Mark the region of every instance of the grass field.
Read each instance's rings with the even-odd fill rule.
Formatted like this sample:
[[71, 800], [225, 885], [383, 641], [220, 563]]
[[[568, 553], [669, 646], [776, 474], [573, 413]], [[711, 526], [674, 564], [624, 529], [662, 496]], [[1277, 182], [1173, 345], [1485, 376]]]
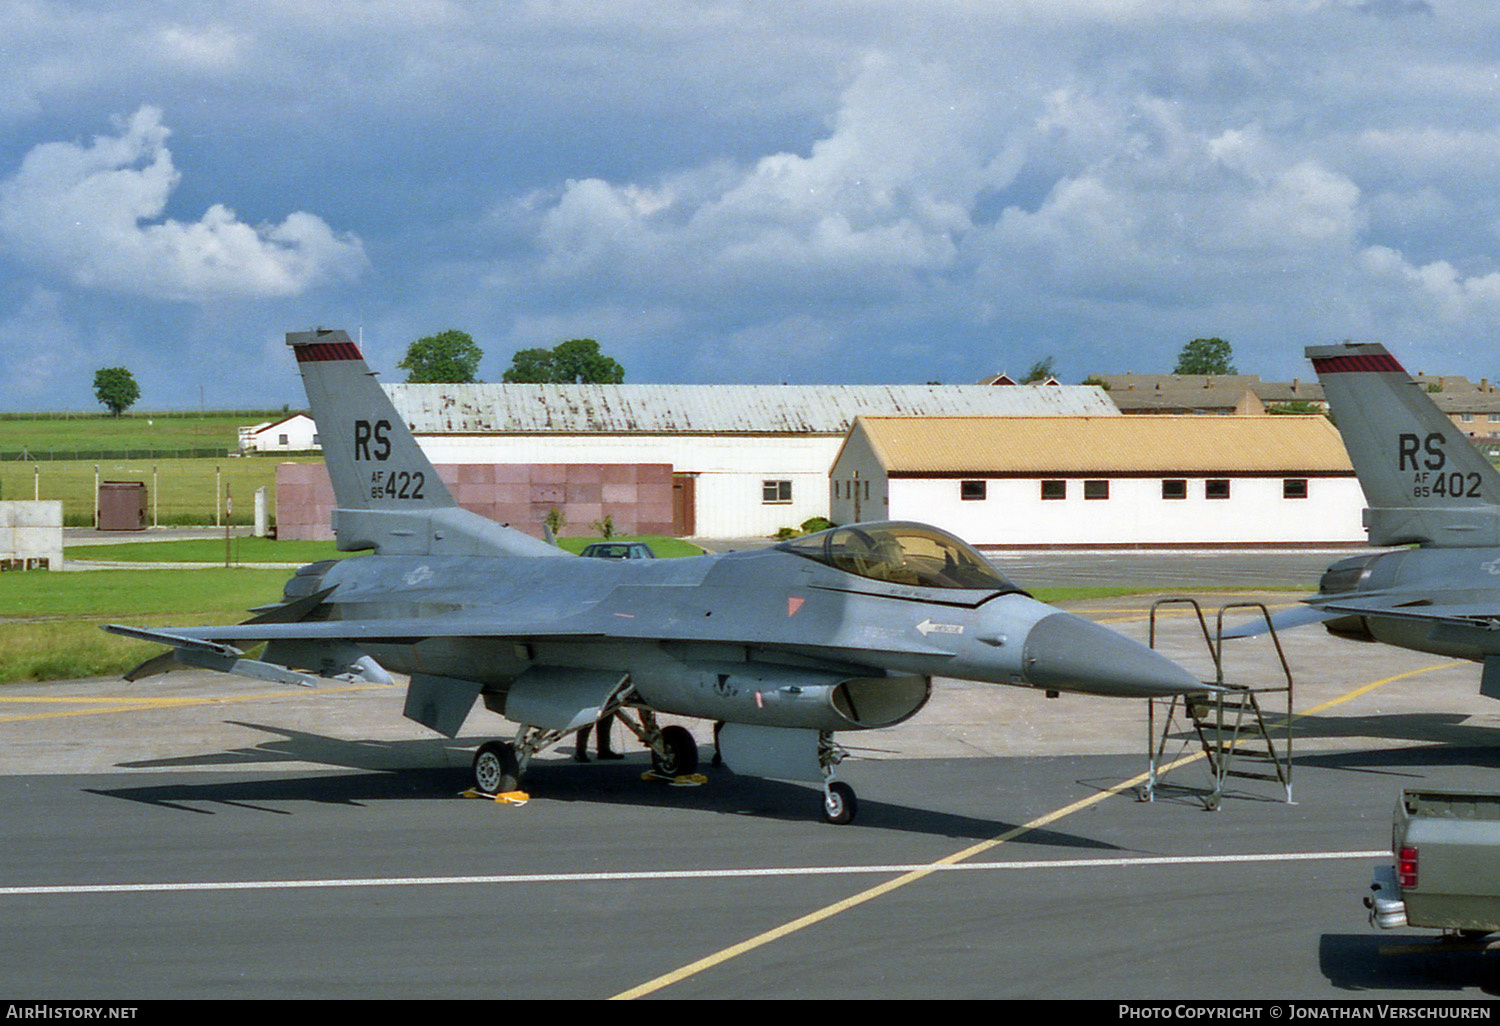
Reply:
[[[255, 490], [263, 485], [274, 500], [275, 467], [289, 458], [273, 456], [224, 458], [117, 461], [57, 461], [36, 463], [0, 462], [0, 500], [61, 499], [64, 504], [64, 523], [68, 526], [90, 526], [93, 521], [93, 501], [96, 466], [101, 481], [144, 481], [148, 492], [146, 515], [147, 525], [215, 524], [216, 488], [221, 510], [225, 489], [234, 500], [230, 524], [252, 524]], [[321, 462], [321, 457], [290, 457], [290, 461]]]
[[172, 449], [219, 447], [231, 452], [238, 448], [238, 428], [281, 418], [286, 413], [246, 411], [239, 413], [128, 413], [117, 418], [102, 414], [56, 414], [45, 416], [6, 415], [0, 418], [0, 452], [9, 453], [26, 449], [36, 452], [55, 450]]
[[70, 573], [32, 572], [0, 574], [0, 682], [32, 681], [119, 674], [163, 650], [159, 646], [109, 635], [99, 625], [116, 621], [142, 627], [235, 622], [246, 618], [248, 608], [278, 600], [288, 574], [280, 570], [208, 569], [204, 570], [125, 570]]
[[[156, 563], [196, 562], [223, 563], [226, 555], [224, 538], [163, 542], [130, 542], [68, 546], [65, 550], [65, 558], [71, 560]], [[299, 564], [353, 555], [337, 550], [333, 542], [291, 541], [236, 537], [230, 540], [231, 563], [278, 563]], [[619, 541], [644, 541], [662, 558], [701, 555], [703, 550], [681, 539], [658, 536], [616, 537]], [[560, 547], [577, 554], [591, 542], [599, 541], [599, 537], [560, 538]]]
[[[209, 569], [157, 569], [62, 572], [20, 572], [0, 574], [0, 683], [118, 675], [159, 652], [162, 647], [106, 634], [99, 625], [116, 622], [139, 626], [186, 626], [209, 623], [230, 623], [245, 619], [250, 608], [279, 600], [289, 570], [214, 567]], [[223, 540], [199, 540], [70, 546], [66, 558], [134, 562], [222, 562], [225, 552]], [[245, 538], [230, 542], [237, 560], [247, 563], [276, 562], [298, 564], [347, 555], [336, 550], [332, 542], [287, 542]], [[678, 539], [655, 537], [625, 539], [646, 541], [663, 557], [700, 554], [702, 550]], [[593, 538], [562, 539], [563, 547], [577, 552]]]
[[[141, 563], [203, 563], [222, 564], [225, 560], [225, 539], [220, 537], [178, 541], [75, 545], [65, 547], [65, 560]], [[333, 541], [285, 541], [248, 537], [232, 537], [229, 544], [231, 563], [268, 563], [303, 564], [325, 559], [340, 558], [353, 554], [338, 551]]]

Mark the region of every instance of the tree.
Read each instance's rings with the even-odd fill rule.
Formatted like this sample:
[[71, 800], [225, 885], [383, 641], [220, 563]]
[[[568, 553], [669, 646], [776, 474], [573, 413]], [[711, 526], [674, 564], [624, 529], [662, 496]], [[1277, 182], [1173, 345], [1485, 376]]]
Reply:
[[97, 400], [108, 408], [112, 416], [118, 416], [139, 398], [140, 390], [131, 372], [125, 367], [112, 367], [96, 370], [93, 383], [94, 391]]
[[1047, 381], [1055, 376], [1054, 363], [1054, 357], [1048, 356], [1035, 362], [1028, 370], [1021, 380], [1021, 384], [1030, 384]]
[[1186, 344], [1180, 352], [1173, 374], [1218, 375], [1231, 375], [1237, 373], [1232, 363], [1232, 348], [1229, 342], [1216, 337], [1196, 339]]
[[408, 371], [407, 383], [474, 383], [483, 352], [465, 331], [449, 330], [412, 342], [398, 366]]
[[613, 384], [622, 383], [624, 379], [624, 368], [615, 360], [601, 352], [597, 342], [591, 339], [574, 339], [562, 343], [550, 350], [535, 348], [518, 351], [514, 354], [511, 366], [505, 371], [502, 380], [508, 383], [590, 383]]

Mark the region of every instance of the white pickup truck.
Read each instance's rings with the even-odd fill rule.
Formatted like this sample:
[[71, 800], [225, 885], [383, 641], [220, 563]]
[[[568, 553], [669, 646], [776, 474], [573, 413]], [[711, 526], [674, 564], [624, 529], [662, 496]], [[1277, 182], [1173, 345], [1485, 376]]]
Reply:
[[1370, 894], [1364, 899], [1372, 925], [1385, 929], [1407, 926], [1436, 928], [1470, 937], [1500, 931], [1500, 793], [1442, 789], [1404, 789], [1396, 806], [1392, 840], [1393, 865], [1380, 865], [1375, 870]]

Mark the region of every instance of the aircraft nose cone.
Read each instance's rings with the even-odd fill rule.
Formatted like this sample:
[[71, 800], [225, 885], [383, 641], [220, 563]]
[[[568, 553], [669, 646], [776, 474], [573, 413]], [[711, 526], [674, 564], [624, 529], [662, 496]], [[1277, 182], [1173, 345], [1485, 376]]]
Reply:
[[1174, 662], [1155, 651], [1098, 624], [1072, 614], [1058, 612], [1040, 619], [1027, 634], [1023, 651], [1023, 669], [1026, 680], [1038, 687], [1125, 697], [1158, 697], [1209, 690], [1204, 683]]

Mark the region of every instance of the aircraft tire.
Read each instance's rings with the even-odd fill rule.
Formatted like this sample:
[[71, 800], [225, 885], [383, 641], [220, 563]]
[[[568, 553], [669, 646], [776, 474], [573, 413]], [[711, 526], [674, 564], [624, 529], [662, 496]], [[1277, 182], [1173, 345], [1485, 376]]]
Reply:
[[477, 751], [472, 766], [474, 783], [477, 790], [489, 796], [517, 790], [519, 785], [519, 767], [513, 746], [506, 742], [494, 741], [483, 744]]
[[846, 824], [852, 821], [858, 813], [858, 803], [853, 788], [841, 781], [836, 781], [829, 784], [823, 800], [823, 815], [826, 822], [838, 825]]
[[652, 751], [653, 768], [659, 775], [673, 777], [694, 773], [698, 765], [698, 753], [696, 741], [686, 728], [674, 724], [661, 729], [661, 743], [666, 752], [665, 758]]

